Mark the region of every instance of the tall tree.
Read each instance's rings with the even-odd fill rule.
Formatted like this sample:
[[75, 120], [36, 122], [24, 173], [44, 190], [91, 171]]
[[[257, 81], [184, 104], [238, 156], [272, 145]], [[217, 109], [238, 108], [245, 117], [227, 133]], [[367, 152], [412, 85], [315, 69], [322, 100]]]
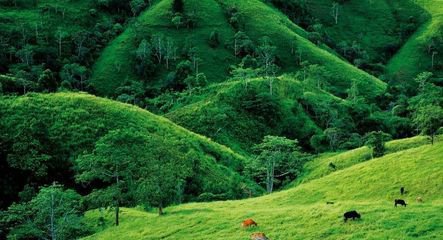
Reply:
[[300, 151], [297, 140], [291, 140], [284, 137], [272, 136], [265, 136], [262, 142], [254, 146], [254, 150], [258, 153], [258, 155], [251, 165], [254, 169], [253, 171], [257, 174], [264, 172], [265, 176], [264, 182], [265, 182], [267, 192], [270, 193], [273, 191], [276, 178], [289, 174], [293, 171], [298, 171], [299, 167], [301, 164], [299, 151]]
[[41, 188], [38, 194], [28, 202], [11, 205], [8, 209], [4, 218], [0, 218], [0, 222], [9, 229], [8, 239], [49, 239], [53, 240], [60, 239], [74, 239], [85, 235], [90, 232], [82, 220], [81, 203], [81, 196], [72, 190], [64, 190], [61, 185], [55, 184], [49, 187], [45, 187]]
[[146, 149], [143, 147], [147, 137], [130, 129], [126, 130], [117, 130], [111, 131], [97, 142], [94, 151], [91, 153], [80, 156], [76, 161], [79, 171], [77, 177], [77, 181], [87, 183], [95, 180], [99, 180], [109, 185], [106, 189], [103, 190], [105, 194], [97, 195], [107, 198], [102, 202], [108, 202], [112, 201], [115, 212], [115, 225], [119, 226], [119, 208], [124, 199], [124, 192], [131, 188], [133, 181], [134, 183], [135, 173], [138, 169], [137, 163], [141, 161], [146, 156]]
[[443, 109], [441, 106], [433, 105], [428, 105], [421, 107], [416, 111], [414, 115], [413, 122], [422, 133], [430, 136], [431, 140], [431, 144], [434, 144], [435, 135], [442, 126], [443, 128]]
[[372, 151], [371, 156], [372, 154], [372, 158], [382, 157], [385, 153], [385, 142], [391, 139], [390, 135], [381, 131], [374, 131], [367, 134], [366, 134], [365, 138], [366, 140], [365, 145], [367, 145]]

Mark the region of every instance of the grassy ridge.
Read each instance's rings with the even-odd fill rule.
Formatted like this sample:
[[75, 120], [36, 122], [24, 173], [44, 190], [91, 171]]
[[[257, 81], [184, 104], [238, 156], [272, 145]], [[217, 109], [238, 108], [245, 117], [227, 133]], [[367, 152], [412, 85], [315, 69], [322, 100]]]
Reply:
[[[176, 141], [183, 143], [185, 147], [179, 150], [184, 153], [191, 151], [195, 153], [197, 169], [194, 170], [193, 177], [198, 180], [197, 195], [205, 192], [217, 194], [225, 194], [230, 198], [238, 194], [243, 194], [240, 182], [260, 191], [256, 185], [238, 174], [242, 169], [245, 158], [226, 147], [215, 143], [205, 137], [191, 132], [173, 123], [165, 118], [157, 116], [137, 107], [85, 94], [71, 93], [58, 93], [56, 94], [31, 94], [21, 97], [4, 97], [0, 99], [0, 129], [4, 137], [10, 136], [12, 142], [21, 142], [12, 137], [25, 134], [31, 137], [44, 135], [43, 147], [39, 151], [49, 154], [52, 159], [47, 163], [48, 167], [63, 165], [72, 166], [72, 161], [80, 154], [91, 151], [98, 140], [111, 130], [124, 129], [132, 129], [146, 135], [155, 135], [165, 139], [166, 143], [170, 142], [171, 147], [178, 147]], [[56, 169], [53, 178], [67, 179], [74, 177], [65, 175], [68, 169]], [[29, 126], [38, 126], [39, 133], [32, 132]], [[25, 144], [29, 144], [26, 140], [20, 140]], [[46, 144], [51, 147], [46, 148]]]
[[[258, 108], [253, 111], [245, 111], [243, 107], [239, 106], [239, 102], [245, 102], [249, 91], [257, 94], [269, 92], [269, 82], [265, 79], [248, 79], [247, 88], [244, 81], [232, 81], [211, 86], [203, 92], [202, 97], [195, 94], [188, 98], [190, 102], [183, 104], [178, 103], [176, 107], [170, 110], [165, 116], [180, 125], [211, 138], [239, 152], [248, 152], [253, 144], [260, 142], [265, 135], [287, 135], [292, 139], [297, 138], [304, 144], [308, 144], [310, 136], [321, 130], [314, 121], [305, 111], [297, 100], [306, 92], [315, 97], [320, 98], [325, 101], [337, 102], [341, 100], [327, 93], [310, 88], [288, 76], [285, 76], [273, 81], [273, 98], [274, 103], [269, 112]], [[266, 105], [266, 100], [260, 104]]]
[[[304, 38], [306, 33], [282, 14], [273, 8], [257, 0], [235, 1], [224, 1], [220, 4], [213, 0], [196, 1], [192, 0], [185, 1], [185, 9], [195, 10], [199, 20], [197, 28], [192, 30], [184, 29], [175, 30], [170, 21], [171, 0], [163, 0], [140, 16], [137, 20], [142, 27], [139, 33], [134, 27], [128, 29], [106, 48], [96, 64], [91, 82], [100, 94], [112, 95], [117, 87], [127, 79], [133, 80], [137, 78], [134, 73], [133, 53], [136, 46], [135, 38], [148, 37], [153, 33], [160, 34], [177, 39], [187, 39], [199, 47], [199, 55], [203, 63], [200, 70], [207, 75], [209, 82], [220, 82], [225, 80], [228, 68], [232, 64], [238, 62], [234, 57], [231, 49], [221, 46], [215, 49], [210, 48], [207, 41], [212, 30], [217, 30], [220, 34], [222, 43], [228, 42], [234, 37], [234, 32], [227, 22], [223, 13], [225, 8], [229, 6], [236, 6], [242, 16], [247, 34], [256, 42], [263, 36], [269, 36], [277, 47], [277, 54], [281, 63], [282, 71], [293, 71], [297, 69], [295, 56], [291, 55], [290, 50], [294, 42], [303, 50], [303, 60], [324, 65], [330, 74], [337, 77], [332, 84], [337, 88], [335, 94], [345, 94], [346, 90], [354, 79], [361, 84], [366, 96], [373, 97], [381, 93], [385, 87], [385, 83], [347, 63], [329, 52], [318, 47]], [[151, 86], [162, 85], [167, 72], [165, 69], [160, 69], [158, 74], [148, 81]], [[117, 60], [121, 65], [121, 70], [112, 67]], [[179, 46], [184, 46], [182, 41]]]
[[[439, 29], [443, 28], [443, 0], [425, 1], [421, 0], [417, 2], [424, 7], [432, 16], [430, 20], [423, 24], [405, 44], [399, 51], [390, 61], [387, 66], [387, 70], [388, 74], [396, 74], [400, 77], [411, 79], [415, 77], [419, 73], [425, 71], [429, 71], [431, 67], [431, 56], [427, 54], [424, 47], [429, 39], [436, 35]], [[440, 52], [436, 58], [436, 62], [443, 61], [443, 56]], [[441, 77], [443, 73], [441, 71], [437, 71], [437, 75]]]
[[[122, 224], [118, 228], [111, 227], [88, 238], [93, 239], [124, 238], [139, 239], [205, 239], [209, 236], [213, 239], [247, 239], [252, 232], [263, 231], [272, 239], [434, 239], [443, 234], [442, 217], [440, 213], [443, 209], [443, 191], [441, 187], [443, 166], [440, 160], [443, 155], [443, 145], [441, 142], [433, 146], [428, 145], [387, 155], [381, 158], [359, 164], [353, 166], [291, 189], [262, 197], [238, 201], [232, 201], [181, 205], [167, 209], [167, 215], [163, 217], [134, 209], [125, 209], [122, 214]], [[410, 204], [405, 208], [394, 208], [393, 199], [399, 197], [399, 186], [405, 186], [408, 192], [403, 198]], [[354, 209], [362, 214], [362, 220], [344, 224], [342, 218], [343, 212]], [[241, 221], [250, 216], [260, 224], [258, 228], [245, 230], [240, 227]], [[92, 225], [97, 220], [98, 212], [90, 212], [87, 216]], [[422, 196], [425, 201], [422, 205], [414, 202], [416, 196]], [[335, 201], [334, 205], [326, 205], [325, 201]]]
[[[371, 159], [371, 151], [367, 146], [359, 148], [341, 153], [327, 153], [305, 164], [302, 173], [294, 183], [289, 186], [290, 187], [329, 175], [335, 171], [329, 167], [329, 163], [333, 163], [336, 167], [337, 170], [344, 169], [354, 165]], [[386, 143], [386, 153], [393, 153], [416, 147], [418, 147], [429, 143], [429, 137], [419, 136], [418, 137], [396, 140]]]

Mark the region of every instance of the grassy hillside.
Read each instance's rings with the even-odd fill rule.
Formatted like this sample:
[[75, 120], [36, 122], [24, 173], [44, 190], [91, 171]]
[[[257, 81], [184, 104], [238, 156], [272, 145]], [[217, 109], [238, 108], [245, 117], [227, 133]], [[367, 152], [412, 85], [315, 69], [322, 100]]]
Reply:
[[[186, 11], [195, 11], [198, 21], [196, 29], [188, 29], [184, 28], [176, 30], [171, 21], [171, 0], [163, 0], [145, 12], [137, 19], [138, 27], [132, 26], [111, 43], [104, 51], [95, 66], [91, 82], [100, 94], [109, 95], [115, 94], [115, 90], [127, 80], [138, 80], [134, 72], [135, 66], [135, 59], [134, 52], [139, 40], [143, 38], [149, 38], [153, 33], [184, 40], [176, 43], [179, 49], [183, 49], [186, 42], [190, 42], [198, 48], [198, 55], [202, 60], [200, 71], [206, 75], [209, 82], [223, 82], [227, 77], [228, 67], [240, 61], [234, 57], [232, 48], [235, 31], [228, 23], [224, 13], [228, 7], [235, 6], [242, 17], [243, 31], [257, 44], [259, 39], [264, 36], [270, 37], [277, 49], [276, 53], [282, 72], [293, 71], [299, 68], [296, 63], [296, 56], [291, 55], [291, 49], [294, 45], [302, 50], [302, 60], [323, 65], [334, 79], [330, 82], [335, 87], [333, 93], [344, 95], [352, 80], [358, 81], [365, 89], [364, 94], [371, 98], [377, 95], [385, 88], [384, 83], [372, 76], [348, 64], [328, 51], [318, 47], [303, 37], [307, 34], [277, 10], [257, 0], [237, 1], [224, 1], [206, 0], [202, 1], [188, 0], [184, 2]], [[165, 79], [168, 72], [163, 65], [155, 74], [145, 81], [150, 86], [164, 87], [167, 83]], [[222, 44], [216, 48], [210, 48], [208, 42], [210, 33], [215, 30], [219, 33]], [[119, 68], [112, 67], [117, 61], [120, 66]]]
[[420, 26], [420, 27], [410, 39], [405, 44], [396, 55], [392, 58], [387, 66], [387, 72], [392, 75], [396, 75], [400, 78], [413, 79], [419, 72], [434, 70], [437, 76], [442, 78], [443, 74], [441, 67], [443, 63], [443, 55], [439, 52], [435, 59], [435, 66], [441, 66], [436, 69], [431, 69], [431, 55], [426, 50], [426, 46], [431, 38], [437, 36], [437, 34], [443, 32], [443, 0], [427, 1], [419, 0], [421, 1], [416, 1], [425, 8], [433, 17]]
[[[432, 146], [427, 145], [391, 154], [338, 171], [320, 179], [314, 180], [291, 189], [262, 197], [238, 201], [219, 202], [181, 205], [168, 208], [166, 217], [159, 217], [152, 213], [134, 209], [124, 209], [122, 213], [122, 224], [118, 227], [110, 227], [86, 239], [130, 238], [137, 239], [205, 239], [209, 236], [214, 239], [247, 239], [252, 232], [262, 231], [272, 239], [435, 239], [443, 234], [442, 229], [443, 191], [441, 187], [443, 166], [440, 160], [443, 155], [443, 144], [440, 142]], [[342, 213], [355, 209], [362, 214], [362, 220], [343, 223]], [[260, 226], [252, 229], [242, 229], [240, 225], [241, 221], [250, 217], [257, 221]], [[409, 205], [405, 208], [401, 207], [394, 208], [393, 202], [394, 198], [404, 198]], [[98, 218], [98, 212], [90, 212], [87, 216], [91, 224], [95, 225]], [[403, 185], [407, 191], [406, 196], [400, 197], [399, 189]], [[416, 196], [422, 196], [424, 203], [415, 203]], [[335, 201], [334, 205], [327, 205], [325, 201]]]
[[[338, 170], [344, 169], [359, 163], [367, 161], [371, 159], [371, 151], [367, 146], [359, 148], [341, 153], [326, 153], [305, 164], [302, 173], [293, 184], [289, 185], [290, 187], [329, 175]], [[391, 141], [386, 143], [386, 153], [393, 153], [416, 147], [418, 147], [429, 143], [429, 137], [419, 136], [416, 137]], [[335, 170], [329, 167], [330, 162], [336, 166]]]
[[[179, 148], [179, 152], [185, 154], [191, 151], [195, 154], [195, 159], [186, 159], [195, 162], [190, 184], [185, 187], [189, 187], [188, 198], [194, 198], [203, 193], [221, 194], [226, 198], [239, 197], [245, 194], [241, 188], [244, 183], [254, 191], [259, 189], [256, 185], [240, 176], [245, 158], [235, 153], [230, 149], [176, 125], [168, 120], [150, 113], [137, 107], [100, 98], [85, 94], [69, 93], [59, 93], [55, 94], [31, 94], [21, 97], [1, 97], [0, 102], [0, 129], [1, 137], [0, 146], [2, 150], [0, 156], [1, 172], [6, 175], [2, 180], [5, 186], [9, 186], [13, 189], [2, 189], [2, 199], [6, 202], [14, 200], [25, 184], [30, 183], [46, 184], [56, 180], [70, 186], [74, 184], [74, 176], [73, 162], [79, 155], [92, 151], [96, 142], [112, 130], [125, 129], [131, 129], [140, 133], [162, 137], [173, 148]], [[21, 156], [19, 160], [12, 160], [15, 155]], [[182, 148], [176, 142], [182, 143]]]
[[[396, 0], [358, 1], [341, 1], [338, 8], [338, 18], [337, 24], [332, 14], [333, 3], [338, 1], [329, 0], [307, 1], [302, 4], [298, 1], [291, 0], [285, 1], [274, 0], [275, 5], [277, 6], [295, 21], [302, 23], [308, 21], [309, 16], [318, 20], [324, 27], [329, 44], [336, 48], [341, 55], [347, 55], [341, 48], [340, 43], [346, 41], [350, 48], [354, 41], [362, 51], [366, 51], [369, 62], [373, 63], [386, 62], [396, 50], [406, 41], [410, 34], [414, 32], [427, 17], [422, 8], [412, 1]], [[287, 8], [291, 3], [302, 7], [308, 16], [303, 19], [295, 12]]]
[[273, 96], [269, 95], [269, 81], [265, 79], [251, 79], [246, 83], [242, 81], [235, 81], [214, 85], [202, 91], [201, 95], [196, 93], [177, 101], [174, 107], [168, 110], [165, 116], [180, 125], [211, 138], [240, 152], [249, 151], [253, 144], [259, 143], [265, 135], [285, 135], [292, 139], [299, 139], [304, 146], [309, 145], [309, 138], [321, 130], [320, 123], [306, 112], [301, 103], [304, 98], [306, 103], [316, 99], [326, 103], [340, 103], [342, 100], [324, 92], [311, 88], [288, 76], [273, 80]]

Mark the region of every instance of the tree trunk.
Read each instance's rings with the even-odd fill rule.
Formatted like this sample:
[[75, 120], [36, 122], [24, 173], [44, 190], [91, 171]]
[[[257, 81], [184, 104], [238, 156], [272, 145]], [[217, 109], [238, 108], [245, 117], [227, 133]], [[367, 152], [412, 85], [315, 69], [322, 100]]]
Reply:
[[119, 226], [119, 206], [118, 201], [116, 201], [115, 212], [115, 225], [118, 226]]
[[164, 214], [162, 205], [161, 204], [158, 206], [158, 210], [159, 216], [162, 216]]

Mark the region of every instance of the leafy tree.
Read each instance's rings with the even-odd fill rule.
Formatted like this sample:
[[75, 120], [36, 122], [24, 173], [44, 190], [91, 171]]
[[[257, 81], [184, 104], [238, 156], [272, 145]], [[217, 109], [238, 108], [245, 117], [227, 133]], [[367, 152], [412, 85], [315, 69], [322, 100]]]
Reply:
[[0, 219], [0, 224], [5, 226], [9, 229], [8, 239], [75, 239], [89, 233], [89, 230], [83, 222], [82, 215], [81, 196], [72, 190], [64, 190], [61, 185], [55, 184], [49, 187], [45, 187], [41, 188], [38, 194], [28, 202], [11, 205], [6, 212], [5, 216]]
[[131, 12], [132, 12], [134, 17], [138, 15], [146, 6], [144, 0], [131, 0], [130, 3]]
[[334, 127], [332, 127], [324, 130], [323, 134], [325, 135], [329, 142], [329, 145], [332, 151], [338, 150], [337, 149], [343, 136], [343, 135], [342, 131], [338, 128]]
[[88, 69], [84, 66], [80, 65], [76, 63], [71, 63], [73, 64], [68, 64], [64, 65], [60, 73], [63, 86], [67, 86], [70, 88], [76, 88], [78, 89], [83, 90], [85, 85], [84, 83], [86, 80], [88, 72]]
[[32, 65], [34, 56], [34, 47], [30, 45], [25, 45], [24, 47], [16, 52], [16, 57], [18, 57], [22, 62], [28, 66]]
[[103, 190], [105, 194], [98, 195], [105, 198], [102, 202], [112, 202], [115, 209], [115, 224], [119, 226], [119, 208], [124, 199], [124, 193], [130, 190], [135, 178], [134, 174], [139, 168], [138, 163], [146, 157], [147, 152], [144, 146], [146, 139], [144, 135], [131, 130], [115, 130], [109, 132], [96, 143], [94, 151], [92, 153], [81, 155], [76, 161], [79, 172], [77, 176], [77, 181], [87, 183], [96, 180], [100, 180], [109, 186]]
[[265, 136], [261, 144], [254, 145], [254, 150], [259, 154], [250, 165], [253, 169], [252, 171], [256, 174], [264, 174], [264, 180], [267, 192], [270, 193], [273, 191], [276, 178], [284, 176], [288, 174], [297, 174], [303, 163], [300, 156], [300, 148], [297, 140], [291, 140], [284, 137], [272, 136]]
[[38, 78], [38, 82], [41, 88], [45, 90], [51, 91], [55, 91], [57, 88], [57, 81], [53, 73], [50, 69], [46, 69]]
[[381, 131], [372, 131], [374, 132], [367, 133], [365, 136], [366, 141], [365, 143], [372, 151], [371, 156], [372, 154], [372, 158], [382, 157], [385, 153], [385, 142], [391, 139], [391, 136]]
[[437, 132], [443, 125], [443, 109], [441, 106], [433, 105], [426, 105], [418, 109], [414, 115], [413, 122], [417, 128], [421, 130], [422, 133], [430, 136], [432, 145], [434, 142], [435, 136]]
[[[187, 160], [182, 152], [177, 151], [180, 148], [172, 148], [165, 142], [163, 138], [151, 136], [146, 147], [148, 151], [149, 148], [149, 155], [144, 159], [145, 163], [140, 165], [138, 171], [142, 176], [137, 182], [137, 192], [140, 197], [142, 203], [147, 203], [151, 206], [157, 207], [159, 215], [163, 215], [163, 208], [176, 201], [183, 193], [185, 178], [190, 175], [191, 165], [191, 161]], [[175, 145], [180, 146], [180, 142], [176, 142]]]
[[183, 25], [183, 18], [181, 14], [180, 13], [176, 13], [171, 20], [172, 22], [175, 26], [177, 30]]

